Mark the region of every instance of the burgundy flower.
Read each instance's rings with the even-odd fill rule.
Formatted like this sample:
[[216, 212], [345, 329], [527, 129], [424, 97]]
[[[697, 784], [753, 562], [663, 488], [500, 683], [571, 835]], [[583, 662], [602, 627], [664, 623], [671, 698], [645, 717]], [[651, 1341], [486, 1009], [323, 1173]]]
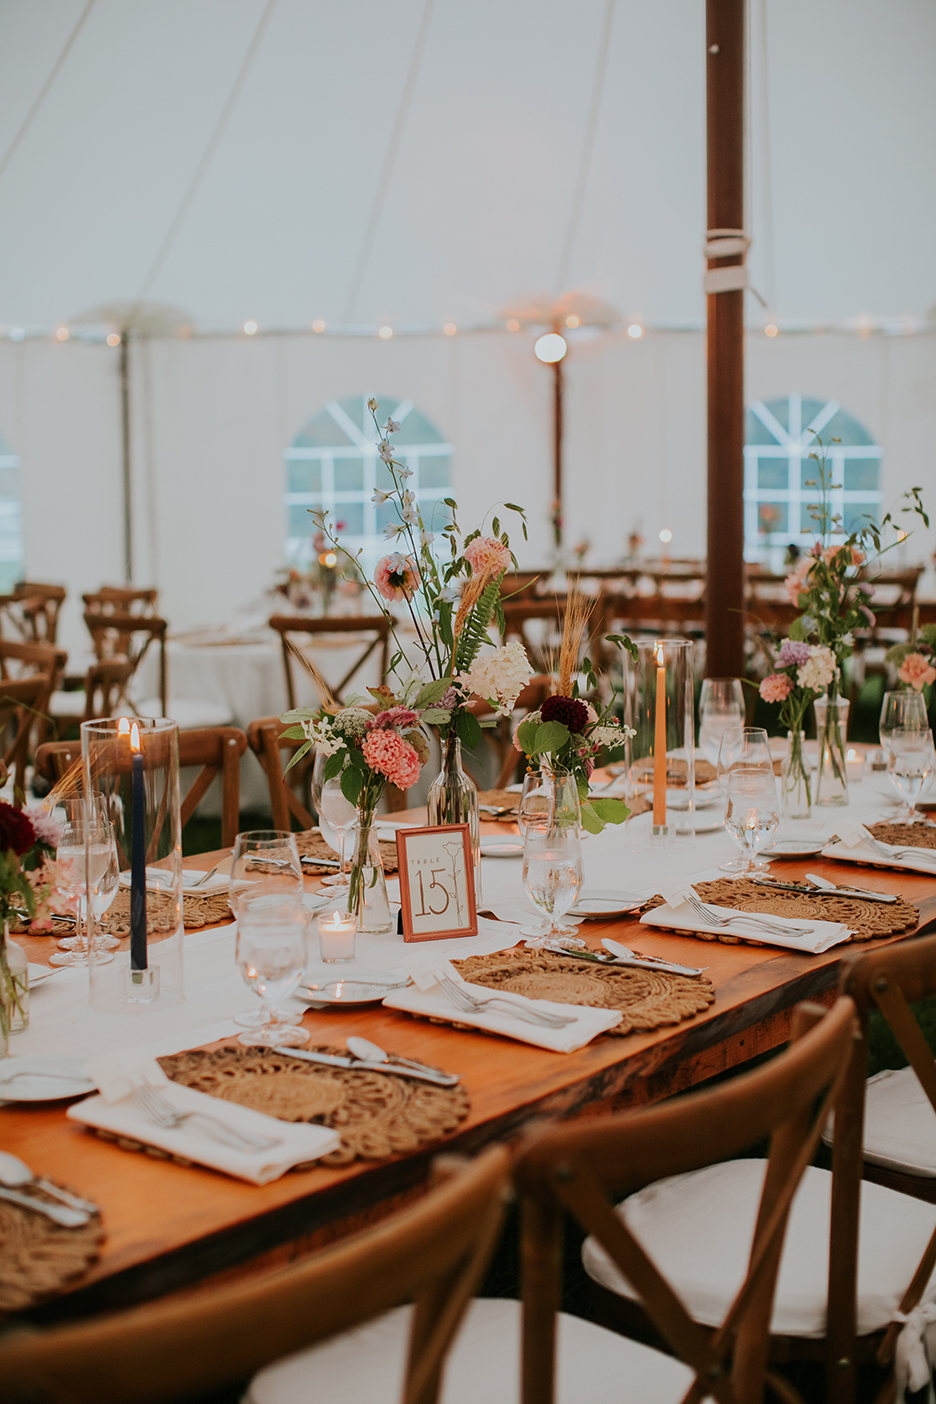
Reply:
[[29, 819], [20, 811], [8, 804], [0, 802], [0, 850], [11, 850], [19, 856], [27, 852], [36, 840], [36, 833]]
[[571, 733], [579, 733], [583, 731], [588, 722], [588, 710], [586, 704], [580, 700], [561, 696], [550, 696], [541, 707], [542, 722], [557, 721], [565, 724]]

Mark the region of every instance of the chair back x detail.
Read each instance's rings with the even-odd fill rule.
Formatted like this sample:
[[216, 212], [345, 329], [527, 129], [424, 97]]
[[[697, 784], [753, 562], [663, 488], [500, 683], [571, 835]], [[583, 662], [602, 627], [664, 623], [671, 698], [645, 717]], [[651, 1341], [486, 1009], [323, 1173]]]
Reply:
[[273, 828], [288, 832], [292, 827], [292, 816], [297, 819], [302, 830], [311, 829], [316, 821], [305, 805], [295, 785], [297, 781], [303, 786], [315, 757], [313, 750], [287, 776], [284, 772], [284, 753], [289, 758], [303, 743], [283, 738], [284, 725], [277, 716], [268, 716], [249, 722], [247, 736], [250, 747], [266, 774], [268, 785]]
[[390, 620], [382, 614], [374, 616], [353, 616], [317, 617], [272, 615], [268, 625], [280, 635], [282, 649], [286, 689], [290, 710], [297, 705], [294, 669], [297, 665], [290, 644], [302, 651], [315, 643], [316, 638], [330, 637], [340, 643], [342, 635], [363, 635], [362, 648], [338, 683], [328, 682], [334, 697], [342, 702], [346, 688], [372, 654], [378, 651], [379, 661], [378, 687], [385, 684], [388, 668], [390, 633]]
[[154, 615], [141, 615], [115, 609], [103, 611], [88, 609], [84, 617], [98, 662], [115, 659], [129, 661], [131, 669], [120, 701], [127, 701], [132, 711], [132, 705], [126, 697], [126, 688], [135, 675], [150, 647], [155, 644], [158, 653], [160, 714], [166, 716], [168, 691], [166, 653], [166, 634], [168, 626], [165, 620]]

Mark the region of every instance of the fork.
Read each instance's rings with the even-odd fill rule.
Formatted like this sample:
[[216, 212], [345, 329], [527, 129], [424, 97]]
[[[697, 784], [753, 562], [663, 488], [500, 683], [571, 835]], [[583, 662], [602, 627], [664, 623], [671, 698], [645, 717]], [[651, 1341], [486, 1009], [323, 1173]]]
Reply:
[[204, 1113], [178, 1111], [159, 1090], [147, 1083], [141, 1083], [133, 1087], [134, 1101], [147, 1120], [164, 1129], [173, 1129], [188, 1120], [210, 1138], [233, 1149], [248, 1152], [259, 1152], [282, 1144], [279, 1140], [252, 1135], [230, 1128], [218, 1120]]
[[901, 848], [890, 845], [886, 845], [867, 831], [864, 837], [865, 843], [881, 856], [888, 859], [901, 859], [909, 857], [925, 860], [936, 861], [936, 851], [919, 847], [905, 847]]
[[528, 1009], [509, 999], [495, 995], [484, 997], [474, 996], [443, 972], [437, 972], [437, 979], [443, 990], [452, 1002], [464, 1012], [482, 1013], [488, 1005], [497, 1004], [509, 1007], [511, 1013], [519, 1019], [542, 1026], [557, 1029], [562, 1028], [575, 1021], [574, 1017], [561, 1016], [532, 1008]]
[[[716, 916], [691, 888], [686, 891], [686, 899], [695, 913], [708, 924], [722, 929], [735, 922], [742, 921], [760, 927], [771, 934], [785, 936], [793, 934], [788, 926], [782, 927], [761, 917], [742, 912], [724, 918]], [[814, 931], [810, 928], [797, 928], [795, 934], [809, 935]]]

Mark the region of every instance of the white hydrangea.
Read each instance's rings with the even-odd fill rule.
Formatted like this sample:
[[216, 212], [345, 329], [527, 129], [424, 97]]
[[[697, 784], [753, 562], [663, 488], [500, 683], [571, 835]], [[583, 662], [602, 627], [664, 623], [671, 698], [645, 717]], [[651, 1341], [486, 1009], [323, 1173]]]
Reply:
[[335, 753], [345, 745], [344, 739], [333, 731], [331, 717], [324, 716], [320, 719], [303, 719], [300, 724], [306, 737], [322, 755], [329, 756]]
[[601, 745], [612, 749], [623, 747], [627, 740], [636, 735], [635, 729], [616, 723], [610, 723], [594, 727], [589, 733], [589, 739]]
[[797, 682], [800, 687], [820, 692], [831, 683], [835, 673], [835, 660], [831, 649], [827, 646], [813, 645], [810, 649], [810, 658], [797, 670]]
[[520, 693], [535, 673], [523, 646], [518, 640], [512, 640], [505, 644], [479, 656], [468, 671], [458, 676], [458, 682], [470, 693], [483, 697], [495, 707], [499, 715], [510, 716]]

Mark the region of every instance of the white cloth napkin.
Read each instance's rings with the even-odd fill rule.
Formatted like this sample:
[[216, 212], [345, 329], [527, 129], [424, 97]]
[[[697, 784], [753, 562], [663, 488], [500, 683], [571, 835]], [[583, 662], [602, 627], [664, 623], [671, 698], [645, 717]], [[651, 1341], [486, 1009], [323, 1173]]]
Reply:
[[677, 886], [661, 894], [667, 898], [666, 903], [647, 912], [640, 918], [642, 925], [700, 932], [711, 935], [720, 932], [746, 941], [788, 948], [818, 954], [850, 938], [850, 929], [841, 923], [803, 920], [766, 915], [765, 919], [789, 930], [789, 935], [780, 936], [772, 934], [757, 921], [745, 920], [744, 915], [736, 909], [705, 903], [716, 917], [733, 917], [729, 925], [719, 928], [707, 924], [693, 909], [685, 898], [681, 887]]
[[[220, 871], [216, 873], [206, 882], [198, 882], [204, 875], [204, 870], [191, 869], [182, 871], [183, 891], [184, 895], [205, 896], [213, 895], [228, 890], [230, 878], [229, 873]], [[167, 880], [170, 875], [168, 869], [150, 865], [146, 870], [148, 891], [168, 890], [169, 884]], [[128, 870], [120, 873], [120, 887], [129, 888], [131, 884], [131, 875]]]
[[[843, 834], [838, 843], [830, 843], [823, 849], [822, 856], [858, 863], [883, 865], [905, 870], [936, 874], [936, 850], [920, 848], [917, 855], [902, 858], [884, 857], [866, 841], [871, 836], [864, 826], [858, 825]], [[909, 846], [885, 844], [881, 839], [875, 842], [883, 844], [885, 850]]]
[[[265, 1184], [282, 1176], [289, 1168], [316, 1159], [338, 1148], [341, 1140], [337, 1133], [319, 1126], [286, 1122], [231, 1102], [209, 1096], [169, 1080], [155, 1061], [141, 1059], [131, 1051], [88, 1060], [87, 1075], [95, 1081], [101, 1093], [69, 1108], [66, 1116], [80, 1123], [131, 1138], [255, 1184]], [[189, 1121], [167, 1130], [149, 1121], [132, 1097], [133, 1080], [144, 1081], [158, 1089], [175, 1110], [205, 1114], [233, 1129], [273, 1139], [278, 1144], [257, 1152], [238, 1151], [215, 1140]]]
[[503, 1005], [494, 1006], [496, 1012], [468, 1013], [453, 1004], [437, 982], [435, 970], [428, 970], [417, 977], [418, 984], [392, 994], [383, 1000], [384, 1006], [430, 1017], [439, 1017], [495, 1033], [556, 1052], [568, 1053], [583, 1047], [600, 1034], [615, 1026], [622, 1018], [621, 1011], [596, 1009], [542, 1000], [534, 1000], [502, 990], [496, 991], [467, 982], [446, 962], [437, 966], [477, 998], [493, 992], [519, 1006], [574, 1017], [574, 1021], [557, 1029], [540, 1026], [512, 1016]]

